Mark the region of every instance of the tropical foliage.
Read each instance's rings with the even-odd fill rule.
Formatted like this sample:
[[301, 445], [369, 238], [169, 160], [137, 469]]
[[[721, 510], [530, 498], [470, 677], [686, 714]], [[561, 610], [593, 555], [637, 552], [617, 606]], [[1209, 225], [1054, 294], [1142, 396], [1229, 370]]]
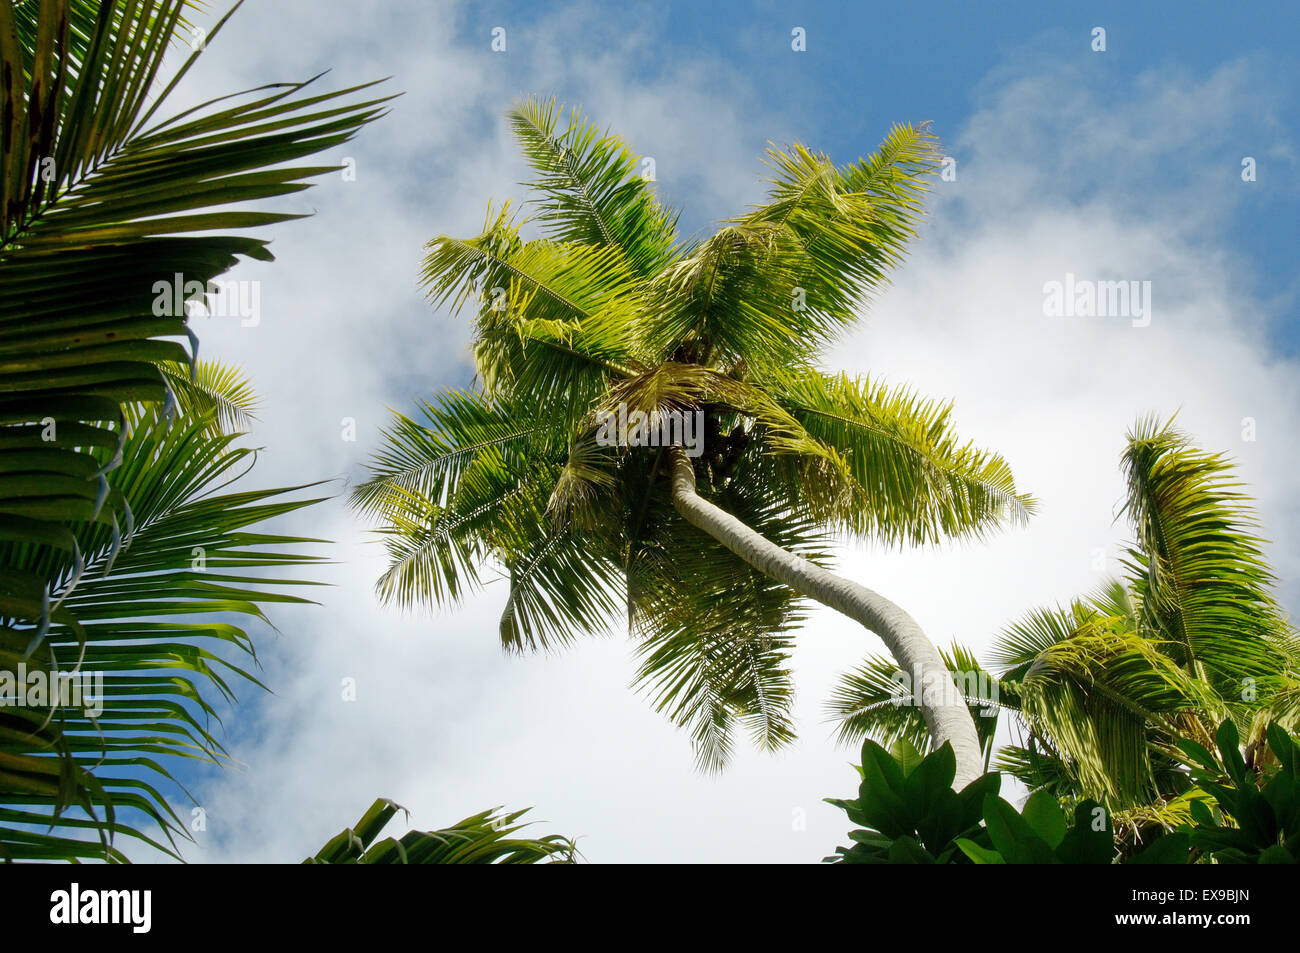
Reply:
[[[271, 84], [167, 115], [171, 95], [239, 4], [203, 37], [190, 31], [183, 0], [0, 0], [0, 510], [0, 668], [47, 686], [60, 675], [103, 684], [103, 712], [59, 704], [51, 693], [0, 706], [0, 856], [16, 859], [124, 858], [113, 836], [124, 831], [172, 853], [187, 829], [165, 795], [176, 756], [219, 761], [225, 755], [215, 735], [216, 707], [242, 681], [255, 680], [246, 666], [254, 657], [247, 622], [266, 623], [265, 604], [304, 601], [284, 572], [316, 560], [298, 549], [306, 540], [255, 531], [258, 524], [311, 503], [291, 488], [226, 490], [254, 458], [232, 441], [252, 410], [249, 388], [235, 372], [197, 359], [198, 340], [187, 323], [187, 307], [204, 301], [213, 280], [244, 258], [271, 261], [266, 239], [235, 233], [300, 217], [246, 206], [306, 189], [310, 179], [338, 168], [300, 160], [344, 143], [382, 111], [382, 101], [358, 95], [365, 87], [317, 93], [309, 82]], [[164, 83], [160, 70], [171, 49], [189, 54]]]
[[[86, 474], [91, 447], [105, 447], [113, 461], [123, 439], [123, 403], [167, 401], [170, 388], [160, 362], [192, 363], [194, 357], [172, 338], [191, 336], [183, 303], [202, 299], [210, 281], [244, 257], [270, 260], [265, 239], [211, 233], [271, 224], [298, 217], [288, 214], [229, 207], [296, 192], [330, 167], [285, 164], [347, 141], [362, 124], [380, 113], [379, 100], [357, 101], [353, 89], [311, 96], [307, 83], [284, 84], [241, 93], [164, 119], [155, 118], [202, 51], [195, 49], [151, 103], [147, 100], [186, 4], [100, 3], [93, 28], [83, 37], [67, 1], [38, 4], [0, 4], [0, 64], [5, 78], [0, 245], [0, 419], [4, 427], [0, 461], [0, 534], [18, 546], [62, 551], [70, 565], [79, 559], [72, 522], [122, 526], [128, 515], [98, 466]], [[7, 592], [12, 616], [47, 623], [48, 588], [39, 600]], [[5, 573], [39, 589], [46, 582], [18, 559], [8, 559]], [[159, 282], [169, 288], [180, 274], [183, 300], [160, 303]]]
[[1198, 789], [1205, 791], [1209, 797], [1190, 800], [1190, 811], [1196, 825], [1191, 834], [1191, 845], [1222, 863], [1300, 863], [1300, 744], [1275, 722], [1265, 726], [1266, 748], [1252, 742], [1243, 754], [1235, 723], [1225, 720], [1216, 733], [1217, 757], [1198, 743], [1186, 739], [1180, 742]]
[[1074, 800], [1065, 805], [1046, 788], [1033, 792], [1019, 810], [998, 795], [1003, 776], [991, 771], [957, 793], [952, 790], [954, 758], [947, 745], [923, 757], [903, 738], [889, 751], [870, 739], [863, 743], [858, 797], [851, 799], [827, 799], [859, 827], [848, 834], [853, 843], [824, 860], [830, 863], [889, 864], [1077, 864], [1296, 863], [1300, 855], [1300, 745], [1276, 723], [1265, 727], [1270, 758], [1257, 758], [1254, 767], [1245, 762], [1233, 721], [1225, 720], [1217, 730], [1218, 756], [1186, 738], [1178, 743], [1185, 755], [1191, 819], [1168, 833], [1157, 827], [1137, 850], [1116, 835], [1110, 810], [1090, 799]]
[[[553, 650], [624, 623], [637, 643], [637, 687], [691, 736], [701, 767], [723, 766], [741, 729], [770, 750], [795, 738], [789, 656], [808, 607], [802, 590], [683, 515], [672, 474], [685, 464], [693, 491], [733, 522], [814, 570], [827, 565], [839, 538], [900, 545], [982, 537], [1033, 512], [1003, 459], [958, 437], [950, 405], [883, 382], [824, 370], [826, 348], [853, 325], [914, 237], [939, 151], [925, 127], [896, 126], [874, 154], [843, 166], [800, 145], [770, 149], [766, 200], [701, 238], [684, 237], [656, 195], [651, 168], [628, 144], [553, 102], [527, 101], [509, 117], [532, 173], [532, 217], [490, 204], [480, 235], [431, 241], [421, 276], [433, 304], [474, 312], [474, 386], [442, 393], [393, 421], [352, 503], [379, 521], [391, 563], [377, 585], [383, 598], [408, 605], [456, 604], [500, 569], [509, 580], [499, 637], [507, 651]], [[238, 442], [256, 410], [252, 389], [235, 369], [204, 359], [188, 317], [238, 261], [273, 259], [258, 229], [300, 216], [265, 207], [339, 167], [308, 160], [343, 145], [386, 108], [369, 84], [323, 93], [309, 81], [270, 84], [169, 113], [173, 93], [243, 0], [206, 33], [193, 29], [188, 0], [0, 0], [0, 860], [127, 860], [124, 838], [178, 858], [188, 833], [179, 766], [230, 760], [220, 738], [221, 708], [257, 681], [254, 636], [272, 605], [305, 603], [319, 540], [277, 533], [269, 524], [315, 503], [314, 485], [249, 490], [243, 482], [257, 455]], [[1300, 641], [1278, 604], [1252, 512], [1226, 458], [1198, 451], [1174, 425], [1145, 419], [1128, 435], [1123, 510], [1134, 532], [1121, 577], [1063, 608], [1039, 609], [1006, 629], [985, 666], [957, 644], [939, 657], [962, 689], [989, 773], [952, 789], [975, 743], [921, 753], [934, 729], [897, 677], [897, 660], [873, 657], [844, 679], [830, 704], [844, 739], [864, 742], [857, 798], [834, 801], [859, 828], [832, 861], [848, 863], [1295, 863], [1300, 855]], [[380, 838], [401, 807], [382, 799], [305, 863], [569, 863], [577, 854], [567, 837], [520, 837], [523, 812], [484, 811], [445, 829]], [[998, 796], [1006, 776], [1033, 791], [1020, 810]], [[1021, 743], [996, 748], [1000, 713], [1007, 711]], [[163, 77], [169, 51], [182, 61]]]
[[989, 772], [959, 791], [952, 790], [956, 760], [948, 744], [923, 757], [906, 741], [895, 742], [892, 753], [869, 739], [863, 744], [858, 797], [851, 799], [825, 799], [845, 811], [850, 821], [862, 828], [849, 833], [854, 846], [837, 850], [837, 857], [824, 858], [827, 862], [880, 864], [889, 863], [969, 863], [968, 855], [958, 848], [960, 839], [990, 847], [987, 831], [981, 826], [986, 796], [996, 796], [1001, 786], [1001, 775]]
[[[1153, 825], [1169, 828], [1190, 821], [1192, 807], [1183, 795], [1190, 782], [1179, 760], [1182, 738], [1212, 747], [1216, 725], [1229, 718], [1256, 752], [1266, 750], [1265, 730], [1270, 721], [1291, 732], [1300, 727], [1300, 646], [1273, 593], [1275, 581], [1264, 560], [1253, 514], [1226, 458], [1197, 450], [1177, 427], [1146, 418], [1131, 431], [1123, 459], [1128, 488], [1123, 510], [1136, 537], [1124, 561], [1125, 575], [1065, 608], [1039, 609], [1006, 629], [990, 656], [999, 671], [991, 676], [966, 650], [955, 648], [952, 668], [962, 671], [972, 707], [990, 714], [1010, 710], [1025, 742], [1001, 748], [995, 764], [1030, 787], [1067, 798], [1093, 798], [1108, 806], [1132, 836]], [[875, 658], [843, 681], [832, 704], [843, 737], [924, 742], [925, 728], [903, 690], [889, 678], [890, 660]]]
[[[843, 166], [801, 146], [768, 152], [772, 175], [767, 201], [700, 240], [681, 237], [676, 214], [661, 207], [645, 165], [625, 142], [551, 102], [533, 100], [511, 111], [510, 123], [533, 170], [533, 218], [519, 218], [508, 203], [489, 209], [482, 234], [466, 239], [442, 236], [430, 242], [422, 276], [434, 304], [473, 309], [476, 385], [427, 400], [413, 418], [397, 414], [352, 501], [380, 521], [391, 563], [377, 585], [384, 598], [403, 604], [455, 604], [500, 567], [510, 580], [499, 636], [508, 651], [560, 648], [583, 633], [604, 633], [623, 620], [639, 644], [638, 684], [657, 708], [690, 729], [701, 766], [715, 769], [729, 758], [738, 725], [769, 749], [793, 738], [789, 652], [806, 607], [797, 593], [752, 567], [724, 544], [692, 527], [673, 509], [670, 452], [691, 445], [699, 493], [784, 550], [824, 566], [834, 532], [897, 544], [976, 536], [1027, 517], [1033, 501], [1016, 491], [1007, 463], [958, 439], [950, 406], [883, 383], [819, 370], [824, 347], [855, 322], [865, 299], [879, 289], [915, 231], [926, 181], [938, 158], [926, 129], [897, 126], [874, 155]], [[676, 419], [678, 431], [664, 440], [647, 438], [647, 428]], [[697, 440], [681, 429], [698, 420]]]

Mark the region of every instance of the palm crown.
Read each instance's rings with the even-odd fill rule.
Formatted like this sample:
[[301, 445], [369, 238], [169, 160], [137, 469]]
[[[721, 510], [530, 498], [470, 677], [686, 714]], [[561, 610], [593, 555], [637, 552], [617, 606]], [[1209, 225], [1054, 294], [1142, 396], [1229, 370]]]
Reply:
[[[878, 288], [914, 233], [936, 152], [927, 130], [897, 126], [874, 155], [842, 167], [800, 146], [768, 152], [773, 174], [767, 203], [725, 224], [705, 240], [683, 240], [628, 145], [553, 103], [533, 100], [510, 112], [511, 125], [533, 170], [534, 218], [520, 220], [507, 204], [489, 209], [483, 233], [467, 240], [439, 237], [430, 243], [422, 275], [434, 303], [473, 307], [475, 387], [445, 392], [421, 406], [421, 420], [397, 415], [353, 502], [381, 518], [391, 564], [378, 583], [383, 597], [405, 603], [454, 603], [481, 582], [486, 563], [503, 565], [511, 584], [499, 631], [508, 650], [547, 648], [606, 628], [622, 614], [641, 645], [639, 681], [677, 722], [691, 726], [701, 764], [717, 766], [727, 758], [737, 718], [770, 748], [791, 738], [788, 649], [802, 610], [799, 594], [755, 568], [675, 513], [669, 484], [671, 446], [636, 446], [636, 432], [608, 440], [608, 423], [649, 415], [692, 414], [703, 423], [702, 453], [692, 463], [701, 495], [788, 552], [824, 565], [833, 532], [897, 543], [974, 536], [1028, 515], [1033, 501], [1017, 493], [1007, 463], [956, 438], [948, 406], [877, 382], [822, 372], [816, 365], [828, 344], [855, 321], [863, 297]], [[529, 220], [541, 234], [526, 240], [521, 233]]]

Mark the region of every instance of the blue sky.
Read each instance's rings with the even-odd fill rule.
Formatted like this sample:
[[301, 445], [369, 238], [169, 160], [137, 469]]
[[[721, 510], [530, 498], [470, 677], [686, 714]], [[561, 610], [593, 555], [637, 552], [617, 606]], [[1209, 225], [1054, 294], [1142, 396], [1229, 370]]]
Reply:
[[[1300, 14], [1292, 3], [1263, 3], [1242, 8], [1220, 3], [929, 3], [923, 9], [911, 4], [723, 2], [630, 4], [626, 15], [603, 21], [611, 31], [632, 24], [655, 31], [656, 39], [626, 64], [630, 76], [652, 83], [666, 61], [693, 55], [744, 74], [752, 84], [745, 93], [779, 113], [780, 121], [746, 129], [756, 155], [768, 139], [782, 143], [801, 139], [838, 159], [852, 159], [894, 122], [932, 120], [937, 133], [946, 140], [968, 119], [979, 90], [999, 75], [1046, 61], [1077, 68], [1105, 99], [1123, 101], [1137, 77], [1149, 74], [1202, 75], [1247, 56], [1260, 67], [1259, 112], [1232, 127], [1233, 137], [1197, 144], [1192, 151], [1219, 162], [1218, 177], [1201, 185], [1213, 189], [1239, 179], [1240, 161], [1272, 140], [1275, 124], [1298, 113], [1295, 54]], [[1284, 161], [1266, 163], [1248, 197], [1221, 226], [1261, 273], [1277, 276], [1293, 272], [1294, 246], [1289, 237], [1300, 214], [1295, 155]], [[458, 40], [470, 47], [497, 24], [519, 24], [513, 34], [516, 43], [546, 42], [529, 17], [520, 22], [518, 3], [476, 3], [457, 31]], [[1061, 194], [1077, 197], [1091, 189], [1115, 191], [1132, 184], [1101, 176], [1085, 182], [1058, 181]], [[1279, 343], [1290, 351], [1300, 346], [1300, 312], [1293, 306], [1277, 329]], [[512, 75], [521, 93], [534, 92], [527, 61], [512, 61]], [[795, 56], [789, 45], [795, 25], [806, 30], [806, 51]], [[1173, 154], [1162, 174], [1173, 179], [1188, 174]], [[1092, 29], [1106, 29], [1106, 52], [1093, 52]], [[712, 221], [688, 205], [684, 220], [703, 226]], [[530, 12], [563, 10], [563, 3], [529, 5]], [[552, 90], [570, 100], [579, 88]], [[566, 38], [577, 48], [583, 37]]]
[[[205, 354], [243, 365], [265, 402], [251, 441], [265, 449], [251, 483], [270, 485], [356, 477], [388, 413], [469, 378], [467, 321], [429, 308], [415, 282], [423, 244], [436, 234], [474, 235], [489, 198], [522, 197], [525, 173], [502, 117], [513, 99], [534, 92], [577, 103], [655, 159], [661, 195], [682, 209], [684, 230], [703, 229], [761, 198], [764, 146], [798, 139], [844, 163], [873, 150], [893, 122], [930, 120], [957, 165], [957, 180], [936, 184], [929, 220], [909, 260], [826, 361], [954, 400], [960, 431], [1003, 455], [1043, 509], [1030, 528], [982, 544], [921, 551], [845, 550], [840, 569], [910, 609], [935, 640], [986, 647], [1000, 628], [1029, 609], [1089, 591], [1116, 565], [1127, 530], [1114, 520], [1123, 432], [1143, 413], [1175, 414], [1203, 447], [1232, 454], [1257, 497], [1281, 578], [1300, 573], [1294, 423], [1300, 411], [1294, 224], [1297, 218], [1296, 19], [1283, 5], [1129, 4], [808, 4], [658, 3], [639, 5], [250, 0], [205, 54], [175, 106], [328, 68], [337, 87], [388, 74], [404, 97], [333, 160], [355, 159], [357, 181], [329, 180], [276, 206], [316, 215], [271, 229], [277, 262], [241, 264], [234, 277], [261, 281], [263, 320], [255, 329], [214, 318], [199, 328]], [[225, 723], [239, 770], [182, 772], [209, 817], [191, 860], [298, 860], [385, 795], [408, 806], [415, 826], [438, 827], [492, 805], [534, 806], [549, 828], [580, 835], [591, 860], [817, 861], [843, 840], [842, 816], [820, 802], [852, 785], [851, 752], [834, 746], [820, 707], [837, 677], [880, 643], [830, 612], [813, 612], [796, 654], [801, 742], [777, 757], [744, 750], [721, 778], [695, 774], [688, 740], [629, 689], [632, 649], [614, 633], [552, 658], [504, 658], [495, 642], [503, 588], [493, 584], [461, 608], [431, 615], [383, 609], [370, 590], [383, 561], [371, 534], [336, 500], [285, 528], [336, 539], [322, 608], [271, 613], [282, 633], [259, 640], [270, 696], [250, 690]], [[1156, 308], [1151, 324], [1045, 318], [1042, 285], [1066, 274], [1151, 281]], [[340, 679], [357, 679], [358, 702], [340, 700]], [[1240, 180], [1242, 157], [1257, 158], [1257, 182]], [[507, 28], [507, 52], [491, 52], [493, 27]], [[790, 50], [791, 28], [806, 29], [807, 52]], [[1094, 26], [1107, 29], [1105, 53], [1089, 49]], [[340, 439], [343, 418], [356, 420], [357, 441]], [[1300, 592], [1288, 581], [1283, 596], [1295, 614]], [[1258, 440], [1243, 440], [1244, 419], [1258, 422]]]

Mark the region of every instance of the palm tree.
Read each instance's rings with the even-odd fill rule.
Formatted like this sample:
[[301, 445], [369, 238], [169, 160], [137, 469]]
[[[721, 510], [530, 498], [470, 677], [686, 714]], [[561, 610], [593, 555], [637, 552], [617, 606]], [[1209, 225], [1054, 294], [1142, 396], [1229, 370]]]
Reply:
[[788, 652], [808, 598], [841, 611], [880, 636], [902, 668], [933, 685], [920, 708], [937, 744], [952, 743], [961, 785], [980, 772], [976, 726], [950, 685], [941, 658], [912, 617], [883, 596], [828, 571], [830, 534], [897, 543], [977, 536], [1028, 516], [1033, 501], [1017, 492], [1005, 461], [957, 440], [948, 406], [881, 383], [820, 371], [817, 360], [900, 259], [921, 212], [920, 200], [937, 154], [925, 129], [897, 126], [874, 155], [842, 167], [800, 146], [768, 153], [774, 173], [768, 203], [726, 223], [704, 240], [682, 240], [629, 145], [555, 105], [533, 100], [510, 112], [510, 123], [534, 172], [537, 237], [525, 239], [509, 204], [490, 209], [480, 236], [432, 240], [422, 274], [432, 301], [458, 309], [474, 300], [476, 385], [425, 401], [419, 421], [398, 414], [352, 501], [381, 520], [391, 564], [377, 585], [384, 598], [406, 604], [454, 603], [480, 583], [485, 565], [503, 565], [511, 584], [499, 631], [507, 650], [552, 648], [625, 616], [641, 647], [639, 682], [677, 723], [690, 726], [701, 766], [720, 767], [730, 752], [737, 720], [769, 749], [793, 738]]
[[[1153, 822], [1172, 824], [1188, 822], [1190, 782], [1178, 742], [1188, 738], [1213, 751], [1216, 726], [1230, 718], [1246, 741], [1247, 759], [1267, 757], [1266, 730], [1271, 721], [1292, 732], [1300, 728], [1300, 645], [1273, 593], [1275, 580], [1262, 555], [1255, 518], [1226, 457], [1199, 451], [1175, 425], [1146, 417], [1130, 432], [1122, 463], [1128, 481], [1124, 510], [1136, 536], [1125, 561], [1126, 574], [1064, 608], [1038, 609], [1007, 628], [989, 656], [1001, 671], [970, 702], [988, 709], [991, 727], [999, 710], [1013, 711], [1024, 743], [1002, 747], [996, 765], [1034, 789], [1047, 789], [1065, 799], [1095, 798], [1133, 826]], [[888, 660], [875, 658], [843, 681], [831, 707], [845, 741], [871, 734], [888, 742], [901, 737], [916, 742], [926, 731], [882, 674]]]
[[[382, 112], [382, 100], [363, 100], [354, 89], [318, 94], [305, 83], [276, 84], [230, 96], [163, 118], [169, 96], [207, 45], [195, 50], [158, 90], [163, 56], [188, 30], [184, 0], [139, 3], [128, 0], [0, 0], [0, 542], [0, 698], [15, 690], [0, 707], [0, 857], [11, 859], [125, 858], [113, 835], [125, 832], [172, 853], [189, 828], [166, 800], [173, 758], [225, 759], [212, 725], [220, 698], [233, 696], [232, 680], [255, 680], [245, 667], [254, 650], [240, 618], [263, 620], [267, 603], [307, 601], [284, 591], [303, 583], [281, 574], [319, 558], [282, 549], [315, 541], [252, 531], [258, 524], [310, 504], [291, 488], [221, 492], [255, 457], [232, 444], [251, 407], [249, 389], [235, 371], [199, 361], [185, 305], [204, 299], [215, 279], [242, 258], [272, 260], [265, 239], [228, 233], [296, 218], [285, 213], [239, 210], [242, 204], [297, 192], [337, 166], [299, 164], [306, 156], [339, 147]], [[64, 704], [52, 694], [17, 700], [16, 673], [43, 683], [104, 680], [97, 706]], [[177, 280], [183, 292], [160, 307], [160, 290]], [[210, 44], [239, 3], [205, 37]]]

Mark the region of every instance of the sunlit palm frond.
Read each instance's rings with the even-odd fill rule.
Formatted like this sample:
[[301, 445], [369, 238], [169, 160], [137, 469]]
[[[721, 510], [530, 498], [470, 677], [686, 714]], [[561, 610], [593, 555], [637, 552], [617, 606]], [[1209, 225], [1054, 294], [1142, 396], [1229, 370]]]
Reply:
[[1007, 630], [994, 656], [1007, 667], [1001, 677], [1013, 685], [1020, 698], [1023, 719], [1037, 736], [1050, 739], [1085, 794], [1120, 808], [1149, 802], [1156, 792], [1151, 760], [1152, 733], [1175, 723], [1187, 711], [1215, 711], [1217, 702], [1207, 687], [1183, 671], [1159, 650], [1158, 644], [1129, 629], [1122, 618], [1108, 617], [1079, 601], [1066, 610], [1036, 611]]
[[[102, 477], [113, 468], [124, 430], [123, 404], [167, 400], [166, 363], [190, 365], [195, 356], [173, 338], [190, 336], [184, 306], [203, 297], [210, 282], [243, 258], [271, 260], [266, 239], [230, 234], [300, 216], [241, 208], [245, 203], [297, 193], [334, 166], [295, 164], [306, 156], [339, 146], [383, 111], [383, 100], [358, 97], [363, 87], [316, 94], [310, 82], [272, 85], [210, 102], [163, 120], [157, 118], [169, 95], [229, 18], [224, 16], [160, 90], [156, 89], [165, 53], [184, 25], [182, 0], [143, 4], [101, 3], [91, 23], [86, 3], [44, 0], [33, 24], [33, 6], [0, 5], [0, 403], [0, 538], [56, 549], [75, 560], [74, 524], [126, 522], [120, 499]], [[107, 448], [109, 457], [86, 472], [92, 448]]]
[[1067, 610], [1040, 610], [1007, 628], [992, 655], [1024, 700], [1023, 718], [1037, 747], [1007, 754], [1007, 770], [1054, 785], [1067, 776], [1082, 794], [1099, 798], [1137, 818], [1164, 816], [1154, 797], [1176, 795], [1186, 782], [1174, 758], [1180, 737], [1212, 745], [1213, 727], [1229, 717], [1248, 738], [1260, 739], [1268, 720], [1295, 718], [1298, 670], [1295, 634], [1272, 597], [1273, 578], [1264, 561], [1251, 513], [1225, 458], [1196, 450], [1183, 433], [1150, 417], [1136, 425], [1122, 459], [1129, 486], [1125, 507], [1137, 537], [1127, 559], [1128, 580], [1111, 580]]
[[554, 496], [566, 477], [572, 481], [571, 458], [564, 460], [551, 432], [532, 419], [517, 419], [501, 406], [472, 393], [449, 393], [424, 408], [427, 425], [399, 417], [371, 468], [371, 478], [353, 491], [353, 502], [381, 518], [390, 564], [377, 585], [381, 597], [401, 603], [452, 604], [485, 583], [483, 572], [493, 562], [509, 574], [510, 589], [500, 628], [504, 646], [514, 651], [564, 644], [573, 630], [602, 631], [620, 603], [607, 581], [616, 569], [598, 535], [585, 531], [591, 519], [570, 522], [556, 517]]
[[898, 265], [920, 219], [928, 178], [936, 171], [939, 157], [936, 141], [926, 127], [895, 126], [875, 153], [839, 169], [826, 157], [797, 144], [785, 150], [769, 149], [768, 159], [774, 174], [768, 203], [739, 219], [745, 224], [768, 223], [777, 224], [797, 242], [794, 284], [800, 291], [801, 322], [815, 321], [817, 339], [822, 342], [855, 320], [864, 296], [884, 285], [887, 270]]
[[540, 407], [568, 408], [572, 417], [579, 418], [610, 380], [640, 368], [636, 330], [640, 306], [638, 285], [615, 249], [545, 241], [521, 242], [507, 206], [494, 216], [491, 208], [484, 232], [471, 239], [438, 238], [429, 244], [421, 276], [432, 302], [459, 310], [472, 298], [477, 306], [477, 331], [474, 347], [476, 366], [485, 391], [493, 398], [520, 397]]
[[433, 505], [440, 505], [454, 492], [464, 471], [482, 454], [493, 450], [508, 460], [523, 460], [527, 451], [548, 453], [547, 440], [552, 437], [549, 423], [508, 404], [488, 399], [482, 392], [446, 390], [431, 401], [420, 402], [421, 421], [397, 413], [383, 434], [381, 447], [373, 456], [369, 467], [370, 477], [355, 487], [350, 496], [354, 506], [366, 513], [379, 513], [396, 500], [401, 509], [411, 496], [422, 498]]
[[1122, 461], [1128, 487], [1125, 509], [1136, 533], [1136, 547], [1129, 553], [1134, 588], [1142, 606], [1144, 624], [1163, 641], [1171, 658], [1190, 672], [1200, 672], [1225, 699], [1240, 695], [1243, 686], [1254, 687], [1260, 695], [1274, 689], [1279, 674], [1274, 638], [1288, 628], [1272, 594], [1275, 581], [1264, 560], [1255, 517], [1232, 474], [1231, 464], [1223, 457], [1192, 448], [1187, 436], [1172, 426], [1147, 417], [1132, 432]]
[[814, 310], [802, 307], [796, 292], [796, 244], [779, 228], [769, 224], [725, 224], [706, 240], [689, 248], [651, 280], [646, 289], [648, 315], [644, 332], [650, 349], [661, 358], [722, 367], [784, 363], [804, 358], [812, 344], [822, 337]]
[[819, 444], [832, 448], [848, 462], [854, 491], [833, 514], [833, 521], [851, 531], [890, 542], [920, 543], [985, 534], [995, 527], [1025, 524], [1037, 506], [1032, 497], [1017, 492], [1009, 466], [1001, 457], [961, 441], [951, 424], [952, 405], [922, 398], [909, 390], [840, 375], [826, 375], [809, 370], [774, 378], [770, 385], [780, 403]]
[[[98, 0], [70, 0], [66, 3], [51, 4], [46, 0], [13, 0], [13, 11], [18, 41], [23, 50], [25, 71], [30, 75], [34, 63], [38, 40], [42, 34], [42, 16], [49, 18], [52, 9], [67, 22], [66, 31], [61, 27], [55, 33], [65, 38], [70, 63], [83, 63], [98, 32], [97, 25], [101, 16], [110, 15], [115, 29], [120, 31], [129, 18], [127, 8], [121, 3], [104, 4]], [[208, 6], [205, 0], [186, 0], [174, 28], [168, 30], [168, 24], [172, 11], [165, 5], [154, 5], [153, 11], [144, 11], [140, 22], [151, 32], [157, 30], [188, 38], [196, 37], [194, 24], [186, 16], [184, 7], [198, 12]]]
[[[745, 431], [747, 444], [756, 454], [765, 453], [784, 458], [785, 472], [799, 476], [803, 493], [791, 493], [791, 498], [806, 497], [811, 508], [830, 511], [850, 495], [852, 479], [847, 461], [832, 447], [812, 437], [807, 428], [763, 388], [705, 366], [666, 361], [641, 374], [630, 376], [612, 385], [595, 409], [595, 413], [614, 414], [621, 406], [629, 413], [682, 413], [708, 407], [720, 429], [721, 417], [735, 417]], [[721, 432], [701, 434], [701, 449], [708, 463], [727, 448]]]
[[537, 175], [528, 185], [540, 193], [538, 218], [553, 240], [617, 249], [635, 275], [647, 276], [656, 272], [668, 257], [675, 243], [675, 216], [662, 208], [655, 195], [649, 170], [620, 137], [601, 134], [595, 126], [583, 120], [578, 109], [570, 109], [561, 130], [562, 107], [555, 100], [543, 101], [533, 98], [511, 109], [509, 120], [524, 154]]
[[490, 450], [477, 455], [463, 471], [444, 502], [399, 488], [389, 490], [384, 500], [382, 534], [390, 563], [375, 587], [382, 599], [402, 604], [455, 605], [482, 585], [481, 567], [491, 553], [491, 540], [498, 527], [509, 523], [514, 509], [536, 506], [540, 488], [524, 481], [504, 463], [502, 453]]

